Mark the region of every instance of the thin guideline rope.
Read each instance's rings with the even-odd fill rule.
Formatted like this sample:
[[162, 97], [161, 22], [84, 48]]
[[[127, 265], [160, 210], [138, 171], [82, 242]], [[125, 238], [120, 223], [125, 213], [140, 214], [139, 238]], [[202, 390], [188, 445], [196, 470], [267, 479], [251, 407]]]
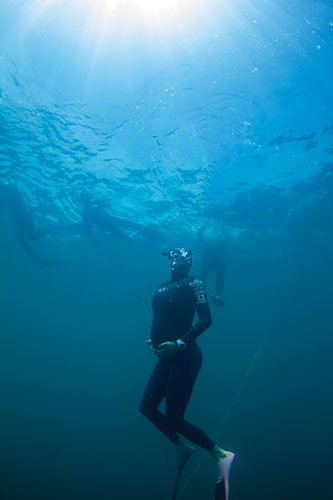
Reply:
[[[270, 320], [267, 326], [255, 352], [252, 358], [248, 369], [239, 388], [236, 393], [223, 419], [214, 436], [214, 441], [216, 441], [218, 436], [225, 424], [229, 417], [245, 386], [250, 374], [251, 373], [259, 355], [261, 349], [275, 321], [277, 313], [279, 307], [279, 303], [277, 303]], [[208, 454], [208, 452], [205, 452], [200, 459], [185, 483], [184, 484], [179, 493], [178, 498], [181, 497], [187, 487], [201, 466], [204, 460]]]

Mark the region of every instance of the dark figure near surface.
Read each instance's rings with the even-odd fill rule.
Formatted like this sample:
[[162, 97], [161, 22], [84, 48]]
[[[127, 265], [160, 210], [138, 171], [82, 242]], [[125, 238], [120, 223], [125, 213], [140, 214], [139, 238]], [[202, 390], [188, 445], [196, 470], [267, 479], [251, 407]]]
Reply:
[[[200, 428], [184, 419], [185, 411], [190, 399], [195, 382], [201, 367], [202, 359], [201, 351], [196, 342], [197, 337], [206, 331], [212, 323], [210, 310], [204, 286], [201, 280], [194, 276], [188, 276], [192, 261], [191, 251], [183, 248], [171, 249], [167, 254], [171, 271], [171, 280], [161, 284], [152, 299], [153, 317], [150, 340], [146, 342], [151, 345], [152, 352], [159, 358], [152, 373], [144, 392], [140, 406], [140, 412], [150, 420], [174, 445], [178, 456], [178, 478], [184, 466], [194, 451], [193, 447], [188, 445], [181, 439], [180, 435], [206, 450], [214, 457], [218, 464], [218, 481], [225, 481], [226, 489], [228, 484], [228, 474], [234, 455], [222, 449]], [[159, 410], [159, 405], [165, 398], [165, 414]], [[198, 316], [198, 321], [192, 324], [196, 312]]]
[[65, 265], [69, 263], [68, 261], [50, 260], [39, 257], [30, 247], [28, 243], [29, 240], [36, 240], [57, 229], [56, 227], [42, 228], [37, 229], [33, 221], [32, 215], [25, 202], [20, 191], [16, 185], [12, 184], [5, 184], [0, 186], [0, 208], [7, 208], [12, 220], [18, 244], [25, 250], [25, 252], [41, 264], [46, 265]]
[[92, 231], [92, 227], [97, 227], [111, 233], [118, 238], [129, 242], [132, 238], [128, 235], [126, 231], [133, 232], [138, 234], [143, 237], [147, 237], [160, 243], [164, 243], [166, 239], [166, 234], [155, 226], [148, 227], [133, 221], [119, 217], [114, 216], [109, 214], [106, 209], [109, 205], [107, 202], [99, 200], [92, 200], [90, 194], [86, 192], [81, 194], [80, 200], [83, 206], [81, 213], [82, 221], [82, 225], [84, 232], [91, 241], [95, 241]]
[[225, 273], [225, 250], [230, 243], [219, 234], [215, 235], [211, 233], [205, 235], [206, 225], [203, 225], [199, 230], [197, 236], [201, 251], [200, 277], [205, 285], [208, 277], [211, 272], [215, 272], [215, 287], [216, 293], [212, 297], [213, 303], [218, 306], [223, 306], [224, 304], [222, 297], [224, 289]]

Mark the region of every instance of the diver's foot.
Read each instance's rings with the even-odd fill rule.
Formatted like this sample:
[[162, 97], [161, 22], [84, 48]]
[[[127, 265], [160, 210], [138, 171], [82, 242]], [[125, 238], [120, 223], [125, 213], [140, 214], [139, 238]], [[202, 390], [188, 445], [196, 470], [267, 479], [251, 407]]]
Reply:
[[217, 294], [212, 296], [212, 301], [214, 304], [214, 305], [222, 307], [224, 306], [224, 302], [220, 294]]
[[226, 452], [226, 457], [221, 461], [218, 464], [217, 484], [222, 482], [223, 481], [224, 481], [225, 489], [225, 499], [228, 500], [229, 490], [229, 474], [233, 460], [234, 460], [235, 454], [231, 452]]
[[186, 447], [182, 453], [178, 455], [177, 463], [177, 467], [178, 475], [182, 472], [182, 470], [187, 462], [194, 452], [197, 449], [189, 445], [186, 445]]

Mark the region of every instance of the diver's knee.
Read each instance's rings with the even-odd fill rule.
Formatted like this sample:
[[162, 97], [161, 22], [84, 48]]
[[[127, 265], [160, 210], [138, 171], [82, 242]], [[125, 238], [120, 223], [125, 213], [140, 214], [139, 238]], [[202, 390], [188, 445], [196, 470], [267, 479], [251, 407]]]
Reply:
[[141, 414], [147, 418], [148, 418], [152, 415], [153, 411], [153, 408], [149, 405], [144, 402], [145, 401], [141, 401], [141, 402], [138, 409]]
[[142, 402], [139, 405], [138, 409], [141, 414], [145, 416], [146, 416], [147, 410], [146, 404], [145, 406]]

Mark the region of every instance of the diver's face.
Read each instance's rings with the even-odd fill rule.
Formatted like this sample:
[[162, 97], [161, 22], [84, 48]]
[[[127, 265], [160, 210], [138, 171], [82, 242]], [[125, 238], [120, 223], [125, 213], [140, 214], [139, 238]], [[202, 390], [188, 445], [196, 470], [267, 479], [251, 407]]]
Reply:
[[191, 267], [192, 261], [192, 251], [182, 248], [176, 248], [178, 249], [173, 249], [169, 251], [168, 256], [169, 264], [173, 280], [174, 279], [178, 279], [187, 276]]

